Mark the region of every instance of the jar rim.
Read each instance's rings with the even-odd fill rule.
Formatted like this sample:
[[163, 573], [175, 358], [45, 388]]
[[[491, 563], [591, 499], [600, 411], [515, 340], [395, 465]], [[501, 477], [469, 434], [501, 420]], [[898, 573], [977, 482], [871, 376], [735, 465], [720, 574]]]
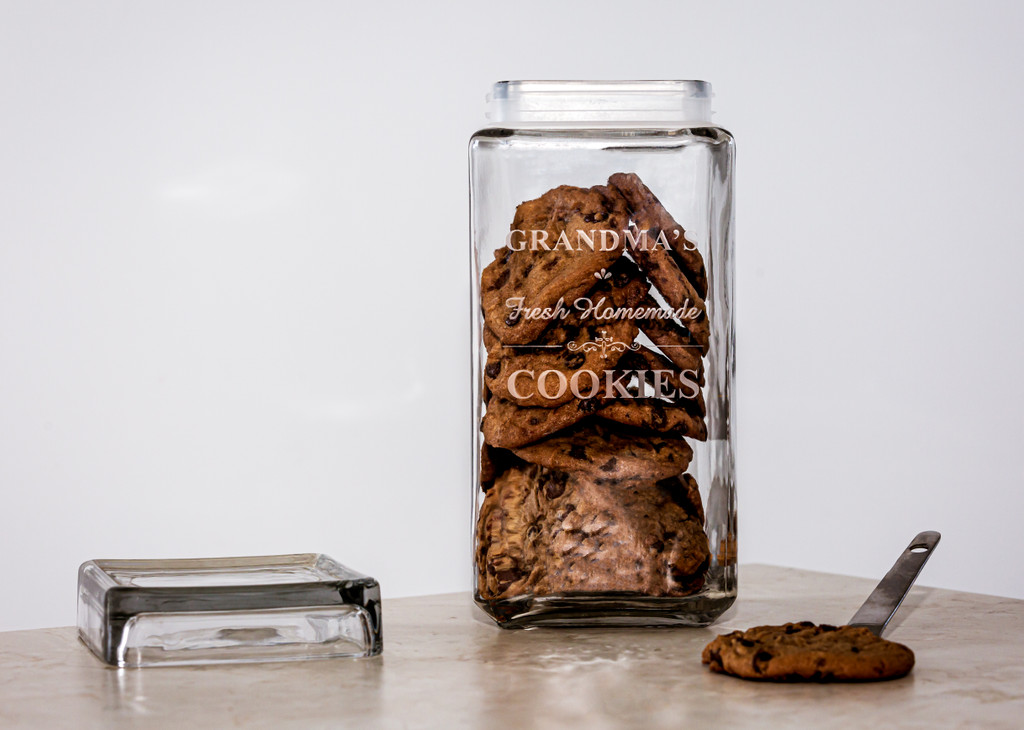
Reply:
[[496, 82], [487, 98], [487, 118], [494, 122], [530, 123], [541, 122], [571, 123], [576, 122], [621, 122], [682, 124], [693, 123], [711, 123], [712, 84], [701, 80], [510, 80]]

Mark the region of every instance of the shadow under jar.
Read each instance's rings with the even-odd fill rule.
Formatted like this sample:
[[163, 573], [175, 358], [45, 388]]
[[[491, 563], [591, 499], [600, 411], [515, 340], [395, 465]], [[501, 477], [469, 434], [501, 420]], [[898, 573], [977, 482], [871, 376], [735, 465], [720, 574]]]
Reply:
[[513, 81], [497, 83], [488, 99], [490, 124], [470, 140], [473, 345], [473, 527], [475, 599], [502, 628], [554, 625], [707, 625], [735, 600], [737, 587], [732, 385], [734, 364], [732, 202], [734, 143], [730, 133], [710, 123], [711, 85], [700, 81], [589, 82]]

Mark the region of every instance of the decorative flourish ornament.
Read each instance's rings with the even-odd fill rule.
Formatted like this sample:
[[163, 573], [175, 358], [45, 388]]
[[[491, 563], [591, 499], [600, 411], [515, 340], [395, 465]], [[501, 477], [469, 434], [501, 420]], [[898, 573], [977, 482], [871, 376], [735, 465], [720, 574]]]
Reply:
[[641, 347], [640, 343], [636, 342], [629, 344], [619, 341], [612, 337], [607, 337], [607, 330], [601, 330], [601, 336], [594, 341], [589, 341], [581, 343], [571, 342], [567, 343], [567, 349], [573, 352], [588, 352], [599, 350], [601, 355], [602, 359], [606, 359], [609, 352], [613, 352], [638, 351]]

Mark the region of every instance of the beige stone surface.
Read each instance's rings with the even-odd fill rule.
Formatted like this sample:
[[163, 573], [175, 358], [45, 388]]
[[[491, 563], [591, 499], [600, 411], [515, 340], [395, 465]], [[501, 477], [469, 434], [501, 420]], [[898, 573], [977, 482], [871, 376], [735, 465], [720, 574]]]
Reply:
[[871, 590], [875, 581], [768, 566], [741, 567], [740, 599], [716, 626], [706, 629], [562, 629], [503, 631], [490, 624], [465, 594], [387, 600], [384, 605], [384, 654], [377, 658], [185, 668], [111, 669], [94, 658], [69, 628], [0, 633], [0, 728], [415, 728], [567, 728], [908, 727], [1019, 728], [1024, 726], [1024, 601], [921, 587], [915, 587], [885, 636], [909, 645], [917, 654], [917, 666], [908, 678], [884, 683], [848, 685], [762, 684], [709, 673], [700, 663], [700, 649], [717, 633], [753, 625], [805, 619], [839, 624], [848, 619]]

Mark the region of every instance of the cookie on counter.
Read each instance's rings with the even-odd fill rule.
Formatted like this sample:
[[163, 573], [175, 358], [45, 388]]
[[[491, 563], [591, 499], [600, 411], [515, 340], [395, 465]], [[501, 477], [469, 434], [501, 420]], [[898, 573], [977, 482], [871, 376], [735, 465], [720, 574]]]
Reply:
[[713, 671], [748, 679], [782, 681], [866, 681], [899, 678], [910, 672], [915, 660], [913, 652], [907, 646], [880, 638], [864, 627], [819, 625], [807, 621], [777, 626], [760, 626], [719, 636], [703, 649], [702, 660]]

